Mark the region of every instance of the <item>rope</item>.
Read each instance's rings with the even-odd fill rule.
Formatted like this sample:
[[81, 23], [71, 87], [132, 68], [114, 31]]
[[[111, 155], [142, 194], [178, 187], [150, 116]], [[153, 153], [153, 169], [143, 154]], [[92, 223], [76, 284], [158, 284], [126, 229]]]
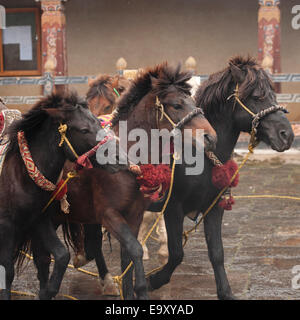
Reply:
[[[171, 177], [170, 186], [166, 200], [162, 209], [155, 222], [148, 232], [141, 244], [144, 245], [150, 236], [152, 232], [157, 225], [159, 220], [163, 215], [165, 211], [172, 194], [173, 185], [174, 181], [174, 177], [176, 161], [178, 159], [176, 155], [174, 153], [173, 158], [175, 160], [173, 160]], [[122, 282], [123, 278], [132, 266], [133, 262], [131, 261], [124, 271], [120, 276], [116, 276], [112, 278], [118, 285], [120, 293], [121, 300], [124, 300], [124, 298], [122, 286]]]
[[65, 124], [60, 124], [58, 130], [61, 136], [61, 140], [59, 144], [59, 147], [61, 147], [65, 141], [72, 152], [76, 159], [80, 158], [72, 146], [69, 140], [66, 135], [67, 127], [67, 125]]
[[250, 195], [246, 196], [240, 195], [242, 196], [234, 196], [235, 199], [243, 199], [260, 198], [265, 198], [280, 199], [284, 199], [300, 201], [300, 197], [290, 196], [272, 195]]

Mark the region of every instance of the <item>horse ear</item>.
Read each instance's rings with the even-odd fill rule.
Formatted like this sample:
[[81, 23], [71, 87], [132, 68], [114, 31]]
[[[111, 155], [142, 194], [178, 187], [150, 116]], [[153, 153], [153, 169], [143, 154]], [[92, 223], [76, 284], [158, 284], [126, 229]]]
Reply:
[[88, 78], [88, 86], [91, 87], [92, 87], [96, 80], [97, 79]]
[[236, 83], [242, 83], [244, 81], [245, 77], [244, 73], [243, 72], [240, 68], [235, 65], [231, 63], [230, 64], [230, 70], [234, 80], [235, 80]]
[[45, 110], [45, 111], [53, 120], [58, 121], [64, 121], [65, 119], [65, 113], [61, 110], [53, 108], [48, 108], [43, 110]]
[[116, 88], [117, 90], [119, 81], [119, 76], [115, 76], [112, 80], [111, 85], [112, 83], [112, 88]]

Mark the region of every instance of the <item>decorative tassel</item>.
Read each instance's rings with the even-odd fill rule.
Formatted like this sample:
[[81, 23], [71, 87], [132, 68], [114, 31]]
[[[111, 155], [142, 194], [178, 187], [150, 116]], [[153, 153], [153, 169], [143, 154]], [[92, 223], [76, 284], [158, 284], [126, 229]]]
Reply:
[[151, 201], [156, 201], [160, 199], [168, 189], [170, 185], [171, 175], [171, 171], [168, 165], [159, 164], [161, 165], [144, 164], [140, 166], [141, 171], [141, 175], [136, 178], [140, 186], [140, 190], [144, 193], [145, 197], [150, 197]]
[[212, 182], [215, 187], [219, 189], [223, 189], [225, 187], [236, 187], [238, 184], [239, 178], [239, 174], [237, 174], [234, 180], [230, 183], [230, 181], [232, 177], [238, 168], [238, 166], [234, 160], [229, 160], [223, 165], [217, 165], [213, 167], [212, 172]]
[[235, 203], [235, 201], [231, 194], [229, 197], [223, 197], [221, 201], [220, 200], [218, 205], [225, 210], [232, 210], [232, 205], [236, 204]]
[[69, 214], [70, 211], [69, 210], [70, 205], [67, 200], [67, 194], [65, 194], [60, 201], [60, 204], [62, 212], [66, 214]]
[[[60, 201], [66, 194], [67, 192], [67, 184], [64, 185], [64, 186], [56, 196], [55, 199], [56, 200]], [[53, 196], [56, 192], [62, 185], [65, 181], [66, 180], [62, 179], [57, 183], [56, 188], [53, 192]]]

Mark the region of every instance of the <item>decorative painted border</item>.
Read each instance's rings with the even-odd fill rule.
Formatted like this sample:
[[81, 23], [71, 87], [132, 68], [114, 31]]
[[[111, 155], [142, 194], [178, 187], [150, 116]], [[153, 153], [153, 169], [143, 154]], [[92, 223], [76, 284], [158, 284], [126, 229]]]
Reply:
[[[47, 72], [44, 76], [40, 77], [0, 77], [0, 85], [4, 86], [9, 85], [45, 85], [49, 81], [54, 82], [55, 85], [83, 84], [88, 83], [88, 79], [95, 79], [97, 76], [59, 76], [53, 77], [49, 74]], [[275, 82], [300, 82], [300, 73], [291, 73], [289, 74], [281, 74], [271, 75], [272, 80]], [[201, 82], [207, 80], [209, 76], [207, 75], [200, 75], [196, 76], [199, 77]]]
[[[2, 96], [3, 100], [5, 104], [19, 105], [24, 104], [33, 104], [39, 101], [44, 96]], [[277, 94], [277, 99], [278, 103], [300, 103], [300, 94], [296, 93], [297, 94]]]

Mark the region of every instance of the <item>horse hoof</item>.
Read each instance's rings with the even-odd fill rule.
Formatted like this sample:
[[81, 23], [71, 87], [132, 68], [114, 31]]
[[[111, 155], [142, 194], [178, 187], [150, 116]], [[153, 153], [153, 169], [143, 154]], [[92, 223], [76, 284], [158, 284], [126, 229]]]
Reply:
[[231, 293], [229, 294], [224, 295], [220, 296], [222, 295], [218, 296], [219, 301], [220, 300], [238, 300], [238, 298], [234, 295]]
[[147, 291], [150, 292], [154, 291], [154, 289], [151, 284], [150, 280], [149, 276], [147, 279], [146, 277]]
[[90, 261], [88, 260], [87, 260], [85, 256], [81, 254], [77, 254], [79, 255], [74, 256], [73, 260], [73, 264], [75, 268], [79, 268], [85, 265]]
[[120, 294], [118, 289], [110, 273], [107, 273], [104, 279], [103, 281], [102, 279], [103, 291], [103, 295], [106, 296], [119, 296]]

